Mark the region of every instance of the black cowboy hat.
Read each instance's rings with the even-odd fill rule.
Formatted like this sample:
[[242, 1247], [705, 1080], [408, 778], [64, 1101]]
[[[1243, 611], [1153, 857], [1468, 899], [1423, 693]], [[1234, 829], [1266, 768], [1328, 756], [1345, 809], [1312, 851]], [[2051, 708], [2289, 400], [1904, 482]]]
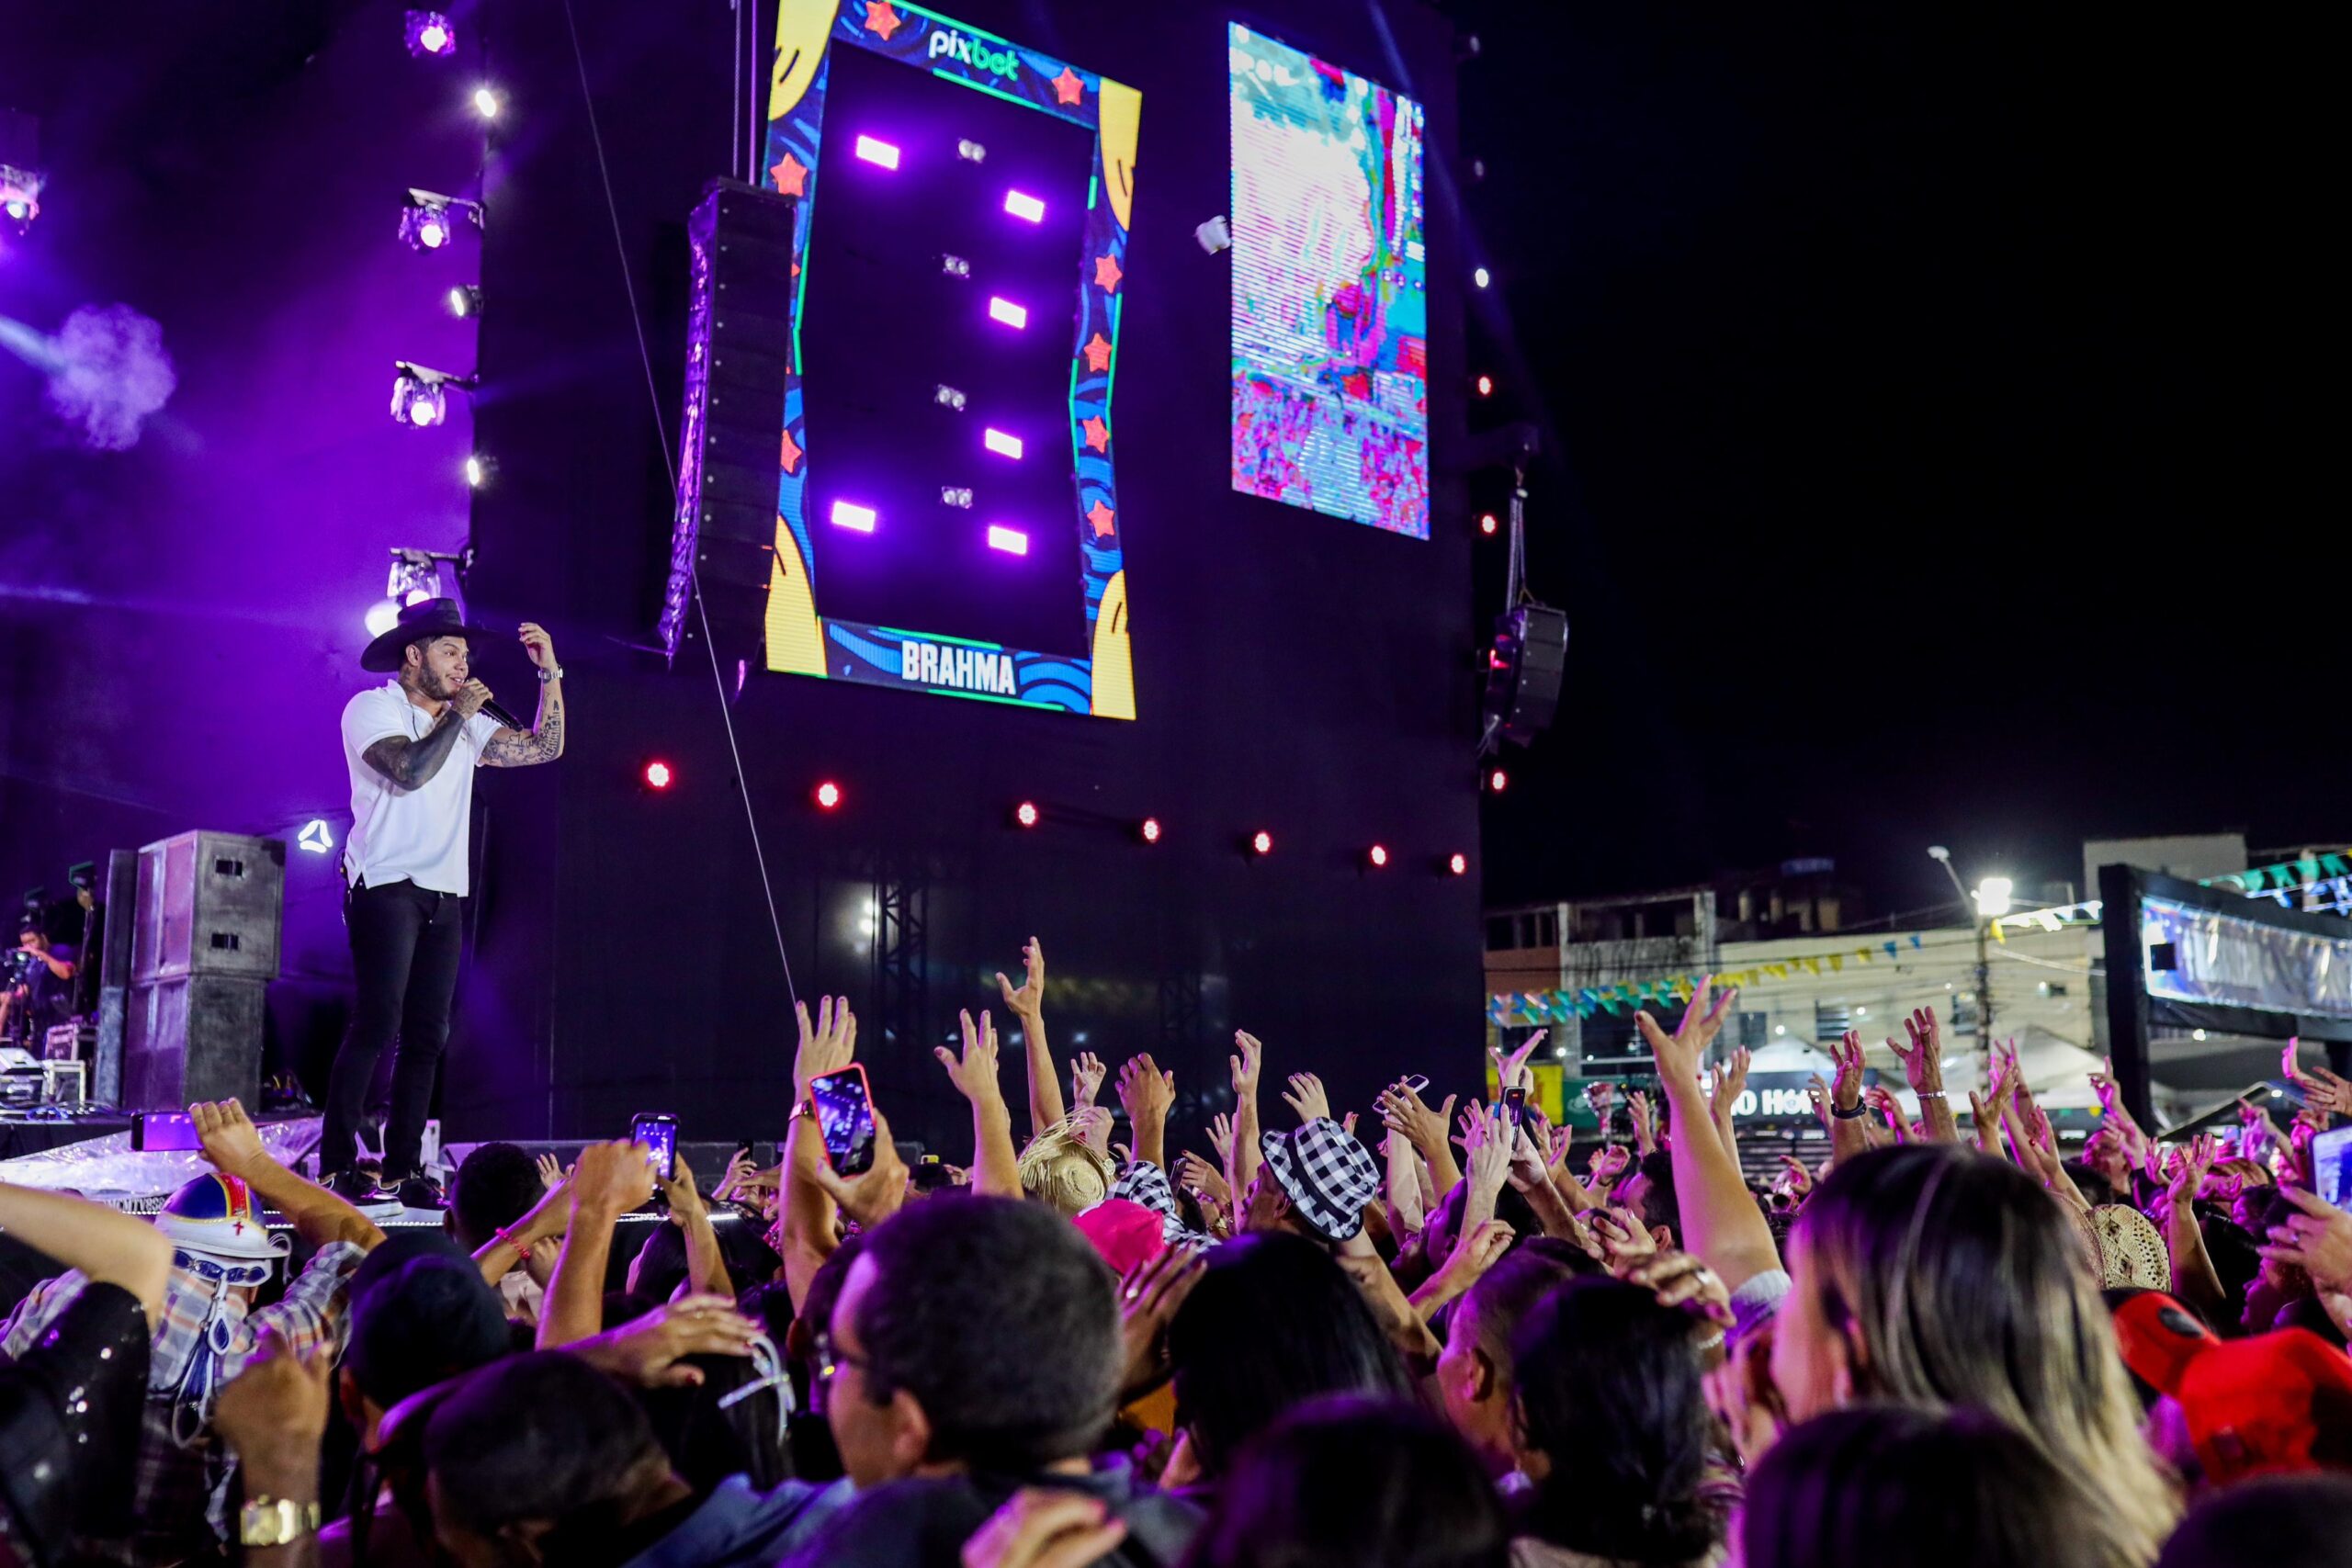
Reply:
[[362, 670], [376, 672], [394, 672], [401, 667], [404, 649], [411, 643], [454, 636], [476, 642], [494, 636], [488, 627], [467, 624], [455, 599], [441, 596], [401, 607], [396, 626], [374, 638], [362, 652], [359, 662]]

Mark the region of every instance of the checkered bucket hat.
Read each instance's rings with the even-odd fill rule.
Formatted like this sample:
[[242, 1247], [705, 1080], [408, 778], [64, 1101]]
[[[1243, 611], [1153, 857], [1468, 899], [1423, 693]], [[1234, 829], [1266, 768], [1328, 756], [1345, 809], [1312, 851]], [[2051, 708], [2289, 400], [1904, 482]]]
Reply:
[[1318, 1118], [1288, 1134], [1268, 1133], [1261, 1138], [1266, 1168], [1310, 1226], [1328, 1240], [1341, 1241], [1354, 1236], [1361, 1229], [1363, 1210], [1381, 1190], [1380, 1174], [1368, 1150], [1334, 1120]]

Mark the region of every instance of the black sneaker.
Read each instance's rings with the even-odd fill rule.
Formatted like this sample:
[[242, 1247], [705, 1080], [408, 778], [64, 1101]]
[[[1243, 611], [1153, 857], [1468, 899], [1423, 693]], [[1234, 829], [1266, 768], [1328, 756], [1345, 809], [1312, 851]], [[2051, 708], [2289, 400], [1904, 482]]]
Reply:
[[447, 1208], [442, 1186], [431, 1177], [420, 1172], [400, 1181], [391, 1189], [403, 1208], [414, 1211], [439, 1212]]
[[370, 1175], [356, 1168], [347, 1168], [325, 1178], [322, 1183], [330, 1192], [356, 1205], [369, 1201], [377, 1198], [377, 1183]]

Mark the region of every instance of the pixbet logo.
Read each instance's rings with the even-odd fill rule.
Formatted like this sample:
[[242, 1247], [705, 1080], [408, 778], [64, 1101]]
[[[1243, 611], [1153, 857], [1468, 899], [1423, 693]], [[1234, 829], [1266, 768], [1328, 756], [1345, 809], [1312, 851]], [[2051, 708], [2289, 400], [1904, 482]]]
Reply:
[[1001, 51], [992, 51], [983, 45], [951, 29], [933, 31], [929, 39], [926, 55], [933, 60], [944, 55], [957, 62], [1010, 79], [1019, 75], [1020, 64], [1010, 46]]

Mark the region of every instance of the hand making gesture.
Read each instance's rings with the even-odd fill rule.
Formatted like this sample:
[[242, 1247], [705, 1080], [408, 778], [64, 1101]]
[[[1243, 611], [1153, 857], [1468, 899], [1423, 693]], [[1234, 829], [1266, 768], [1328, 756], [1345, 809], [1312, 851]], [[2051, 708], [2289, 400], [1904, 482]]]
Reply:
[[2352, 1083], [2324, 1067], [2315, 1067], [2306, 1072], [2301, 1068], [2297, 1059], [2301, 1039], [2290, 1039], [2284, 1049], [2282, 1064], [2283, 1076], [2300, 1089], [2308, 1107], [2332, 1114], [2352, 1114]]
[[1636, 1011], [1635, 1019], [1643, 1038], [1652, 1051], [1662, 1080], [1693, 1086], [1699, 1082], [1699, 1066], [1707, 1048], [1720, 1032], [1738, 993], [1736, 986], [1714, 994], [1712, 975], [1702, 979], [1673, 1033], [1669, 1035], [1648, 1011]]
[[855, 1021], [845, 998], [822, 997], [813, 1023], [806, 1001], [796, 1003], [796, 1019], [798, 1033], [794, 1067], [797, 1103], [804, 1103], [810, 1098], [813, 1079], [844, 1069], [854, 1058], [856, 1032]]
[[1024, 1021], [1035, 1017], [1041, 1010], [1046, 980], [1046, 968], [1040, 942], [1034, 935], [1023, 946], [1024, 981], [1017, 989], [1001, 971], [996, 974], [1004, 1003], [1011, 1014]]
[[1297, 1116], [1302, 1125], [1315, 1120], [1330, 1118], [1330, 1109], [1327, 1094], [1319, 1077], [1311, 1073], [1296, 1073], [1290, 1076], [1283, 1098]]

